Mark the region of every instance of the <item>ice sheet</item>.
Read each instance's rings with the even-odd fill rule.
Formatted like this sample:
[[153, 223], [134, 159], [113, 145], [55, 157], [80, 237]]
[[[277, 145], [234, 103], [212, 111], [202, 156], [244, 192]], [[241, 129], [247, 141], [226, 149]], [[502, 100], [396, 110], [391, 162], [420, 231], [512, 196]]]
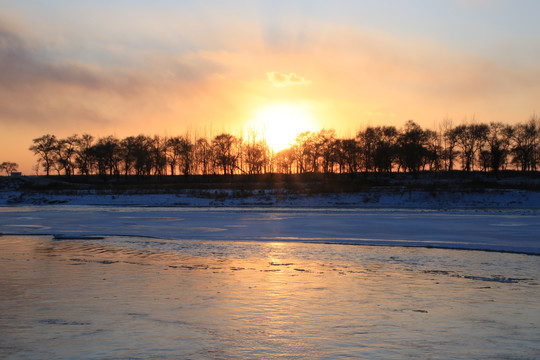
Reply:
[[[138, 236], [179, 241], [186, 240], [262, 241], [277, 242], [309, 242], [372, 245], [415, 246], [504, 251], [540, 254], [540, 216], [534, 211], [482, 211], [464, 210], [443, 211], [412, 209], [350, 209], [328, 208], [279, 208], [229, 207], [225, 208], [203, 207], [198, 208], [158, 207], [129, 207], [67, 206], [0, 207], [0, 234], [42, 234], [55, 235], [58, 239], [79, 237], [114, 236]], [[166, 242], [163, 246], [168, 247], [175, 246], [176, 242]]]

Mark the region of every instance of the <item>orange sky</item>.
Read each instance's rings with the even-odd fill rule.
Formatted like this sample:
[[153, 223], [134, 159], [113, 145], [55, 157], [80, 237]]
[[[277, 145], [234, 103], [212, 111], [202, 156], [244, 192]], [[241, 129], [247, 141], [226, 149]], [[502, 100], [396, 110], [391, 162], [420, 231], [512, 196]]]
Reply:
[[119, 137], [140, 134], [175, 135], [188, 130], [195, 134], [210, 135], [223, 131], [237, 133], [252, 121], [261, 108], [282, 104], [309, 109], [318, 127], [335, 128], [340, 136], [350, 136], [366, 125], [392, 124], [400, 127], [410, 118], [425, 127], [434, 128], [443, 118], [450, 117], [457, 123], [474, 118], [480, 122], [501, 121], [511, 123], [526, 121], [536, 110], [540, 96], [540, 23], [533, 14], [540, 14], [540, 3], [532, 1], [475, 0], [413, 1], [406, 3], [395, 0], [386, 2], [320, 1], [271, 2], [271, 1], [217, 1], [208, 6], [195, 1], [176, 2], [102, 1], [82, 4], [66, 1], [37, 2], [3, 1], [0, 9], [0, 161], [16, 161], [24, 173], [30, 173], [34, 158], [28, 148], [34, 138], [49, 132], [61, 137], [77, 133], [89, 133], [96, 136], [115, 135]]

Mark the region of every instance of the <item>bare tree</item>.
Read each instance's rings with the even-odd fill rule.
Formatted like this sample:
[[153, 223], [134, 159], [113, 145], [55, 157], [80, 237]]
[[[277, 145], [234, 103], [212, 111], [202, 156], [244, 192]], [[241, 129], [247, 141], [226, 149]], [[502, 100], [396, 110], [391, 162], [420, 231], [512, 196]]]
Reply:
[[47, 176], [49, 176], [51, 168], [55, 162], [55, 150], [58, 144], [57, 137], [54, 135], [47, 134], [32, 140], [34, 144], [28, 149], [34, 152], [34, 154], [39, 156], [40, 158], [38, 161], [42, 164]]
[[98, 139], [97, 143], [92, 146], [89, 151], [97, 167], [99, 175], [120, 175], [121, 151], [120, 141], [116, 138], [112, 136], [106, 136], [108, 137]]
[[194, 147], [194, 163], [195, 171], [201, 174], [206, 175], [210, 173], [215, 171], [212, 165], [214, 161], [213, 160], [213, 154], [212, 147], [206, 138], [200, 138], [196, 140]]
[[352, 173], [356, 173], [358, 171], [359, 161], [358, 157], [359, 153], [359, 147], [357, 141], [354, 139], [344, 139], [338, 141], [339, 154], [340, 172]]
[[166, 145], [167, 147], [167, 161], [170, 168], [170, 174], [174, 176], [175, 174], [175, 170], [177, 166], [180, 155], [180, 147], [181, 137], [175, 136], [176, 137], [169, 138]]
[[487, 136], [489, 132], [489, 127], [485, 124], [472, 124], [470, 125], [460, 125], [455, 128], [457, 144], [460, 146], [463, 165], [463, 170], [470, 172], [474, 167], [474, 163], [476, 155], [481, 149], [487, 140]]
[[324, 173], [332, 173], [334, 170], [334, 164], [337, 160], [338, 154], [336, 139], [336, 133], [334, 129], [323, 129], [316, 135], [316, 144], [320, 152], [320, 156], [322, 160], [322, 169]]
[[293, 171], [293, 165], [295, 161], [295, 156], [293, 147], [279, 151], [275, 156], [274, 159], [276, 170], [278, 173], [291, 174]]
[[487, 150], [482, 157], [488, 167], [494, 172], [498, 172], [498, 170], [506, 164], [507, 159], [510, 149], [510, 142], [514, 132], [514, 130], [510, 125], [506, 125], [502, 123], [491, 122], [489, 126], [489, 131], [487, 135]]
[[397, 151], [400, 165], [405, 171], [414, 172], [419, 172], [425, 160], [427, 154], [427, 150], [425, 146], [427, 142], [427, 136], [420, 126], [410, 119], [405, 125], [398, 137], [398, 144]]
[[212, 147], [214, 156], [215, 166], [222, 169], [223, 174], [228, 174], [233, 175], [234, 171], [237, 166], [237, 162], [238, 156], [236, 149], [237, 143], [238, 141], [236, 137], [230, 134], [223, 133], [214, 137], [212, 143]]
[[68, 177], [72, 175], [74, 171], [75, 167], [75, 159], [80, 141], [78, 135], [75, 134], [67, 138], [58, 140], [57, 145], [54, 150], [55, 154], [56, 165], [59, 171], [63, 170], [66, 176]]
[[153, 138], [149, 139], [149, 144], [151, 155], [151, 167], [153, 168], [154, 174], [159, 176], [163, 175], [166, 171], [167, 161], [167, 139], [156, 135]]
[[250, 137], [245, 145], [244, 149], [245, 157], [245, 162], [247, 169], [247, 174], [262, 174], [268, 162], [269, 156], [269, 148], [265, 140], [259, 140], [254, 137]]
[[152, 139], [144, 135], [139, 135], [133, 139], [132, 149], [133, 153], [135, 174], [138, 176], [150, 175], [152, 171], [153, 167], [152, 146]]
[[396, 155], [396, 144], [398, 136], [398, 130], [393, 126], [380, 126], [378, 127], [367, 127], [365, 130], [358, 133], [357, 138], [360, 146], [361, 158], [363, 166], [366, 171], [391, 172]]
[[513, 145], [512, 150], [514, 157], [513, 162], [523, 171], [536, 171], [537, 161], [535, 154], [538, 146], [540, 133], [540, 125], [538, 120], [534, 115], [527, 124], [518, 124], [515, 128], [512, 138]]
[[314, 142], [312, 139], [313, 135], [311, 131], [307, 131], [301, 133], [297, 135], [293, 148], [294, 156], [296, 164], [296, 173], [302, 173], [310, 171], [310, 165], [312, 169], [317, 156], [313, 147]]
[[363, 130], [357, 132], [356, 138], [359, 149], [358, 148], [359, 156], [359, 165], [362, 170], [368, 172], [374, 170], [374, 161], [375, 144], [377, 140], [375, 130], [373, 127], [367, 127]]
[[18, 164], [13, 162], [2, 162], [0, 165], [0, 172], [5, 172], [6, 176], [8, 176], [13, 172], [17, 171], [18, 167]]
[[425, 153], [423, 169], [425, 169], [425, 165], [429, 165], [429, 170], [434, 171], [440, 171], [443, 167], [443, 155], [444, 153], [442, 143], [442, 136], [435, 131], [427, 129], [424, 130], [426, 143], [425, 144]]
[[456, 150], [457, 142], [456, 135], [454, 130], [453, 121], [451, 118], [445, 117], [439, 125], [438, 134], [439, 132], [441, 151], [440, 156], [441, 168], [447, 171], [452, 171], [454, 166], [454, 161], [458, 154], [457, 154]]
[[94, 140], [94, 136], [87, 134], [83, 134], [78, 140], [78, 145], [76, 149], [75, 160], [76, 166], [81, 174], [85, 175], [89, 175], [92, 171], [92, 166], [93, 166], [90, 152], [90, 148], [92, 147]]
[[178, 143], [179, 157], [179, 164], [180, 170], [185, 177], [190, 174], [193, 167], [194, 155], [194, 146], [188, 138], [189, 137], [185, 136], [180, 138]]
[[369, 171], [388, 172], [392, 171], [393, 163], [396, 156], [396, 143], [398, 135], [397, 129], [393, 126], [382, 126], [377, 127], [368, 127], [363, 131], [358, 132], [357, 137], [360, 149], [360, 158], [362, 166], [365, 171]]

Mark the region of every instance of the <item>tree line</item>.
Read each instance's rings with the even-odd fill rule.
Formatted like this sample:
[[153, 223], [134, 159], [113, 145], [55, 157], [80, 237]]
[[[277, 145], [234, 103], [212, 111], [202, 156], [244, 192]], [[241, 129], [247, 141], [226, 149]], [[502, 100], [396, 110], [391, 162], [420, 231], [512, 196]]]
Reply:
[[422, 171], [496, 171], [505, 170], [536, 171], [540, 160], [540, 119], [534, 115], [528, 122], [511, 125], [498, 122], [454, 125], [448, 119], [436, 130], [424, 129], [412, 120], [407, 121], [400, 129], [393, 126], [369, 126], [357, 132], [355, 138], [338, 138], [334, 129], [324, 129], [317, 132], [304, 132], [299, 134], [291, 147], [274, 153], [264, 139], [253, 134], [243, 137], [223, 133], [210, 138], [193, 138], [188, 135], [167, 137], [142, 135], [119, 138], [112, 136], [96, 138], [89, 134], [77, 135], [61, 138], [48, 134], [34, 139], [29, 149], [37, 156], [36, 173], [41, 166], [47, 175], [55, 172], [60, 175], [91, 175], [95, 174], [107, 176], [134, 175], [140, 176], [157, 175], [223, 174], [308, 173], [409, 172], [414, 173]]

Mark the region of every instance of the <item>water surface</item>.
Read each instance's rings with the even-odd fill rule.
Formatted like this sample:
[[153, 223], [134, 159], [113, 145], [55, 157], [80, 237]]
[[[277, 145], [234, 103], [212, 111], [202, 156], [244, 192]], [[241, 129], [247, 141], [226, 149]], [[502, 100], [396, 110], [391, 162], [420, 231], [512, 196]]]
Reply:
[[55, 240], [50, 236], [18, 236], [0, 236], [0, 357], [11, 359], [89, 358], [132, 359], [160, 358], [221, 359], [326, 359], [349, 358], [392, 359], [446, 359], [450, 358], [509, 359], [540, 358], [540, 317], [540, 265], [536, 256], [502, 253], [437, 249], [272, 242], [158, 239], [132, 236], [107, 237], [91, 240]]

